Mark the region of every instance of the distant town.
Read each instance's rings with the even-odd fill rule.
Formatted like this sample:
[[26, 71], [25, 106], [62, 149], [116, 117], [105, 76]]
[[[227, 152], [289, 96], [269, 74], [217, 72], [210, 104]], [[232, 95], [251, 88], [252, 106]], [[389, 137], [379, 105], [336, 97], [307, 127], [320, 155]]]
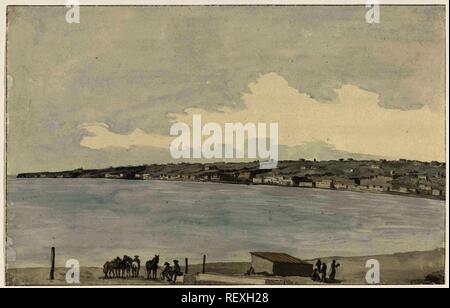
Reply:
[[276, 169], [260, 169], [260, 161], [250, 162], [185, 163], [153, 164], [149, 165], [112, 167], [101, 169], [78, 169], [66, 171], [51, 172], [22, 173], [17, 175], [18, 178], [96, 178], [134, 180], [194, 181], [203, 182], [233, 183], [238, 184], [291, 186], [292, 187], [327, 189], [398, 194], [432, 198], [445, 200], [446, 170], [445, 163], [437, 162], [423, 162], [403, 159], [397, 160], [357, 160], [351, 159], [344, 159], [324, 161], [300, 159], [299, 160], [279, 161]]

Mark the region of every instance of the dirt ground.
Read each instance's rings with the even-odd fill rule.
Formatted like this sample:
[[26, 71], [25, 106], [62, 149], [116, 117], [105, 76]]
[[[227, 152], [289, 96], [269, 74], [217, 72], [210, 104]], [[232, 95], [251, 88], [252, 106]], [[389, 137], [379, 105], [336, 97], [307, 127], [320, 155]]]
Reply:
[[[366, 262], [370, 259], [376, 259], [380, 265], [380, 278], [381, 284], [392, 285], [426, 284], [425, 276], [437, 272], [443, 274], [445, 266], [445, 249], [439, 249], [431, 251], [402, 253], [387, 255], [360, 257], [331, 257], [321, 258], [322, 262], [327, 263], [329, 269], [332, 260], [336, 259], [340, 266], [337, 271], [337, 284], [366, 284], [365, 276], [367, 271]], [[38, 286], [47, 285], [62, 286], [67, 285], [65, 277], [67, 268], [56, 268], [54, 281], [49, 280], [49, 268], [16, 268], [7, 270], [6, 279], [7, 285], [26, 286]], [[153, 285], [157, 286], [174, 284], [156, 280], [146, 280], [143, 276], [138, 278], [122, 279], [104, 279], [102, 269], [97, 267], [82, 267], [80, 271], [80, 285]], [[223, 263], [206, 263], [206, 273], [228, 276], [232, 276], [237, 281], [242, 277], [251, 264], [247, 262], [227, 262]], [[189, 274], [184, 277], [183, 281], [176, 284], [205, 284], [209, 285], [218, 284], [213, 281], [198, 281], [196, 274], [202, 271], [202, 265], [189, 265]], [[273, 277], [269, 278], [282, 284], [324, 284], [305, 277]], [[313, 264], [317, 260], [308, 260]], [[251, 277], [265, 277], [256, 275]]]

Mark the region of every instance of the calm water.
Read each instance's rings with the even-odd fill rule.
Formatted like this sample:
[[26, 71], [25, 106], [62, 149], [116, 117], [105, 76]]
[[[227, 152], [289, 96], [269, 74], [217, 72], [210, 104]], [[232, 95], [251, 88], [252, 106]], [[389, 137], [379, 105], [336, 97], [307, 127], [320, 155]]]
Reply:
[[285, 252], [303, 258], [334, 255], [368, 255], [417, 250], [428, 250], [444, 246], [445, 203], [441, 201], [398, 196], [280, 187], [178, 182], [87, 179], [8, 179], [7, 208], [8, 263], [10, 267], [48, 266], [50, 247], [56, 246], [57, 266], [63, 266], [68, 258], [77, 258], [83, 265], [101, 266], [105, 260], [126, 254], [140, 256], [144, 259], [159, 253], [163, 261], [190, 257], [190, 263], [200, 263], [203, 254], [207, 255], [207, 261], [249, 261], [249, 251], [276, 251]]

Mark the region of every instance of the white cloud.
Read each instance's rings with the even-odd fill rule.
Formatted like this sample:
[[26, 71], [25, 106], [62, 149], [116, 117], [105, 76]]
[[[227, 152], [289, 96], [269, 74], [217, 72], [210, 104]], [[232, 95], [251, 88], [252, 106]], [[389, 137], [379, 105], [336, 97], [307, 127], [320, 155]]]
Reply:
[[[345, 85], [336, 90], [337, 98], [327, 103], [321, 103], [289, 86], [286, 80], [275, 72], [261, 76], [255, 83], [249, 85], [250, 92], [243, 95], [245, 106], [241, 109], [224, 108], [221, 112], [209, 112], [203, 109], [189, 108], [182, 113], [168, 114], [168, 121], [184, 122], [191, 126], [193, 114], [201, 114], [203, 123], [212, 122], [221, 124], [239, 122], [245, 123], [252, 122], [279, 122], [279, 145], [297, 146], [309, 141], [321, 141], [334, 145], [336, 150], [388, 157], [428, 160], [445, 160], [445, 115], [433, 111], [427, 106], [417, 110], [406, 111], [382, 108], [379, 104], [379, 96], [375, 93], [366, 91], [352, 85]], [[168, 149], [172, 137], [145, 132], [139, 129], [125, 135], [112, 132], [106, 124], [84, 124], [79, 126], [89, 132], [91, 136], [84, 136], [80, 145], [94, 149], [113, 147], [151, 146]]]
[[121, 134], [112, 132], [107, 124], [103, 123], [84, 123], [78, 127], [86, 131], [88, 135], [84, 135], [80, 143], [81, 146], [93, 149], [103, 149], [111, 147], [125, 148], [128, 149], [132, 147], [144, 146], [168, 149], [171, 139], [170, 137], [151, 133], [147, 133], [138, 128], [128, 134]]

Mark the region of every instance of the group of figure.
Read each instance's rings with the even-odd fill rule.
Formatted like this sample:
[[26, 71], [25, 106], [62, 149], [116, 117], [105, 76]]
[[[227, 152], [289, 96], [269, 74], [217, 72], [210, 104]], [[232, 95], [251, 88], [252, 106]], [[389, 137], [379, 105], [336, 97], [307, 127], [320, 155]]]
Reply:
[[[139, 277], [141, 265], [140, 257], [135, 255], [134, 259], [124, 254], [123, 258], [117, 257], [111, 261], [106, 262], [103, 267], [103, 271], [106, 279], [117, 278], [135, 278]], [[165, 262], [163, 271], [161, 273], [160, 279], [175, 283], [177, 279], [177, 277], [183, 275], [178, 260], [173, 260], [173, 267], [167, 262]], [[145, 263], [146, 277], [148, 280], [152, 279], [157, 280], [157, 275], [159, 260], [159, 255], [156, 255]]]
[[183, 275], [180, 265], [178, 260], [173, 260], [174, 265], [172, 267], [169, 262], [165, 262], [163, 271], [161, 273], [161, 280], [166, 280], [170, 282], [176, 283], [177, 277]]
[[[315, 281], [327, 282], [327, 273], [328, 267], [326, 263], [321, 261], [322, 260], [318, 259], [315, 265], [311, 278]], [[331, 270], [329, 275], [328, 278], [330, 281], [335, 281], [336, 277], [336, 272], [337, 268], [341, 265], [338, 263], [336, 263], [336, 260], [333, 260], [331, 264]]]
[[138, 256], [134, 256], [134, 259], [124, 254], [123, 258], [117, 257], [111, 261], [106, 262], [103, 267], [103, 271], [106, 279], [115, 278], [128, 278], [132, 277], [134, 278], [139, 276], [140, 266], [141, 262]]
[[[173, 260], [174, 264], [173, 268], [168, 262], [164, 262], [164, 268], [159, 276], [161, 281], [167, 280], [167, 281], [175, 283], [178, 275], [179, 276], [183, 275], [178, 260]], [[155, 255], [154, 258], [146, 262], [147, 280], [154, 279], [158, 278], [157, 277], [157, 273], [159, 260], [159, 255]]]

